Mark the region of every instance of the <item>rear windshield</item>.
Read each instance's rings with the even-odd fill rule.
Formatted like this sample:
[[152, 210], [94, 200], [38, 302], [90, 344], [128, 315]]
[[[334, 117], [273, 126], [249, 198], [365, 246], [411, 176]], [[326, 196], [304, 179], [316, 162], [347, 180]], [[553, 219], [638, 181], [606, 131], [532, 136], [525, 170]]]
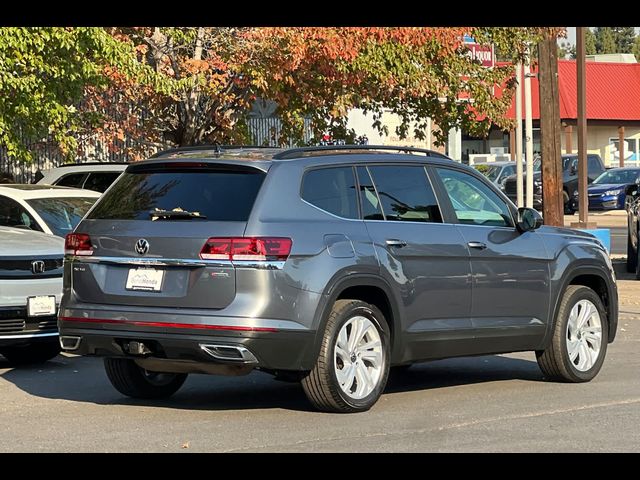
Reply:
[[107, 193], [103, 195], [94, 209], [87, 218], [96, 219], [152, 220], [152, 213], [158, 210], [169, 211], [178, 210], [194, 212], [210, 221], [246, 221], [265, 176], [264, 172], [254, 169], [207, 169], [158, 170], [140, 170], [124, 173]]
[[64, 237], [68, 233], [72, 231], [89, 209], [95, 202], [97, 198], [83, 197], [69, 197], [65, 198], [57, 197], [52, 198], [43, 198], [26, 200], [27, 202], [40, 216], [55, 235]]

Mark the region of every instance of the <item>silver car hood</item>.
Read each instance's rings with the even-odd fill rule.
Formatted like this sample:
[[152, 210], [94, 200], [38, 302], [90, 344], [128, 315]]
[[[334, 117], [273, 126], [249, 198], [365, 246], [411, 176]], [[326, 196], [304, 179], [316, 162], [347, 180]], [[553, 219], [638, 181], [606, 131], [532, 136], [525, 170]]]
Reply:
[[23, 229], [0, 226], [0, 257], [9, 256], [55, 255], [58, 254], [62, 255], [64, 251], [64, 240], [56, 236]]

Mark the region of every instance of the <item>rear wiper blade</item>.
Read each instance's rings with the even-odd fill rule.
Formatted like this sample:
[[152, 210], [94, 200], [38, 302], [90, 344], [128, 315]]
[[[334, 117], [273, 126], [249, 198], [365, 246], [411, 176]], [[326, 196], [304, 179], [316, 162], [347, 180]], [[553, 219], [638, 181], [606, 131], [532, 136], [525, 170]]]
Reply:
[[149, 212], [149, 216], [154, 220], [161, 218], [168, 219], [200, 219], [205, 220], [208, 218], [206, 216], [196, 212], [185, 211], [181, 209], [167, 210], [156, 209]]

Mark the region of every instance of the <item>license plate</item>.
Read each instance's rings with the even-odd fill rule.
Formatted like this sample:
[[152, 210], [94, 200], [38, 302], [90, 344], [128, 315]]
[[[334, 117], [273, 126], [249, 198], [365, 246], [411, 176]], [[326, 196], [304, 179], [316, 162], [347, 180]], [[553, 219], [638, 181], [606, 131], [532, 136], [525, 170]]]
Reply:
[[56, 315], [56, 309], [55, 296], [34, 296], [27, 298], [27, 313], [29, 317], [46, 316]]
[[134, 269], [130, 269], [128, 275], [125, 289], [132, 290], [153, 291], [157, 292], [161, 291], [164, 275], [164, 270], [160, 270], [149, 268], [138, 268]]

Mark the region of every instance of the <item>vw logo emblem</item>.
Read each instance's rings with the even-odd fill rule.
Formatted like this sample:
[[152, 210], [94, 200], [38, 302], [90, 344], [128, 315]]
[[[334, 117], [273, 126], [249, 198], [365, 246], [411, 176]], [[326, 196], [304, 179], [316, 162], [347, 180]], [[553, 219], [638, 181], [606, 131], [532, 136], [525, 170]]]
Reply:
[[149, 242], [145, 239], [142, 238], [137, 241], [135, 245], [135, 250], [138, 254], [143, 255], [145, 255], [149, 250]]
[[45, 262], [41, 260], [35, 260], [37, 261], [32, 261], [31, 266], [31, 267], [33, 274], [37, 274], [44, 273], [45, 271]]

